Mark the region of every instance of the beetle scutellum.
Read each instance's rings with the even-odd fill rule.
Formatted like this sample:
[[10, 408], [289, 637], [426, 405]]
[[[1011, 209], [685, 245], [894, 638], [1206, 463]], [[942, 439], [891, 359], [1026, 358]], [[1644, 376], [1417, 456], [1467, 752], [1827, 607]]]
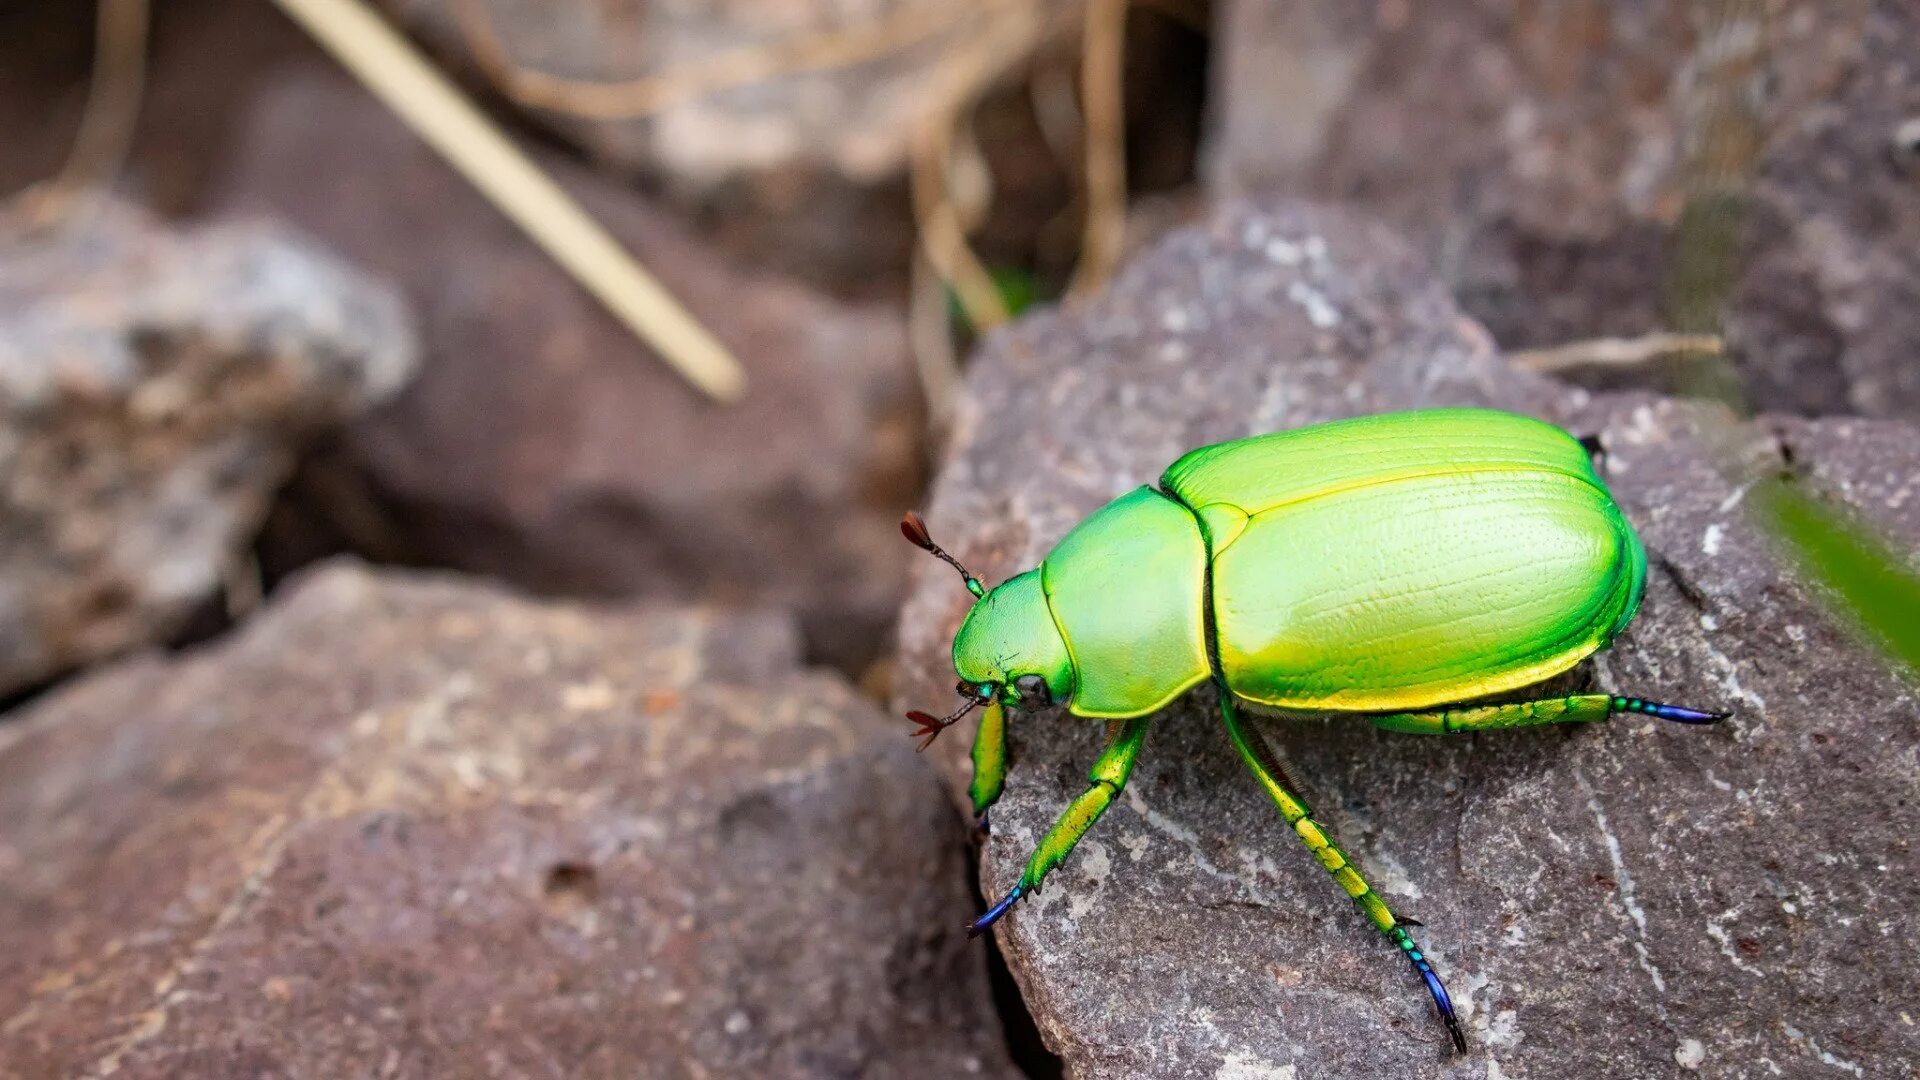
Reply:
[[1421, 976], [1458, 1050], [1466, 1044], [1446, 990], [1399, 918], [1375, 894], [1242, 724], [1241, 705], [1272, 711], [1357, 714], [1388, 730], [1436, 734], [1603, 720], [1620, 711], [1697, 725], [1726, 715], [1602, 693], [1510, 701], [1513, 693], [1566, 671], [1613, 640], [1637, 611], [1647, 570], [1644, 549], [1596, 472], [1584, 443], [1542, 421], [1490, 410], [1443, 409], [1364, 417], [1204, 447], [1179, 458], [1158, 481], [1105, 504], [1068, 533], [1036, 567], [989, 590], [932, 541], [914, 514], [901, 526], [909, 539], [955, 566], [977, 598], [953, 642], [962, 706], [944, 719], [910, 712], [923, 748], [968, 711], [985, 705], [973, 752], [972, 801], [981, 818], [1000, 793], [1005, 768], [1003, 705], [1030, 711], [1063, 702], [1074, 715], [1109, 720], [1109, 742], [1090, 772], [1090, 784], [1039, 843], [1016, 885], [969, 928], [975, 934], [993, 924], [1061, 862], [1126, 784], [1153, 713], [1204, 680], [1215, 682], [1229, 740], [1280, 812], [1372, 924], [1401, 950]]

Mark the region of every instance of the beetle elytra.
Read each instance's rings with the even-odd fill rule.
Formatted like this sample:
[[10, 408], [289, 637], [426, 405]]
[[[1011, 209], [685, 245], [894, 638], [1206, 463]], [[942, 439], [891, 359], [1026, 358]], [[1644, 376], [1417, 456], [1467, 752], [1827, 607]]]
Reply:
[[1030, 712], [1064, 702], [1070, 714], [1109, 721], [1109, 740], [1085, 788], [1038, 844], [1017, 883], [969, 928], [986, 930], [1060, 863], [1126, 785], [1154, 713], [1203, 681], [1214, 683], [1226, 732], [1240, 758], [1294, 830], [1370, 922], [1406, 956], [1426, 986], [1457, 1049], [1466, 1043], [1445, 988], [1406, 927], [1369, 886], [1244, 725], [1241, 709], [1359, 716], [1392, 731], [1439, 734], [1598, 721], [1629, 711], [1687, 724], [1715, 723], [1726, 715], [1598, 692], [1514, 701], [1516, 693], [1568, 670], [1615, 639], [1639, 606], [1648, 562], [1642, 545], [1594, 468], [1587, 445], [1546, 422], [1489, 409], [1439, 409], [1362, 417], [1204, 447], [1180, 457], [1154, 485], [1123, 494], [1082, 520], [1033, 568], [989, 589], [932, 541], [917, 515], [902, 521], [907, 538], [956, 567], [976, 598], [953, 642], [962, 706], [945, 718], [910, 712], [923, 747], [968, 712], [984, 706], [973, 750], [972, 802], [983, 822], [1005, 775], [1005, 706]]

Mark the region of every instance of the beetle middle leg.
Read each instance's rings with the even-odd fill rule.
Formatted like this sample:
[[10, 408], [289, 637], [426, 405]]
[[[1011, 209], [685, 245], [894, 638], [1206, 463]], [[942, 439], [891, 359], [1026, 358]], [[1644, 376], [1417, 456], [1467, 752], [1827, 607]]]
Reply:
[[1639, 713], [1682, 723], [1698, 724], [1711, 723], [1727, 718], [1725, 713], [1708, 712], [1616, 695], [1584, 694], [1565, 697], [1375, 716], [1371, 718], [1376, 726], [1392, 731], [1428, 734], [1443, 734], [1499, 730], [1555, 724], [1597, 722], [1621, 712]]
[[968, 927], [970, 936], [980, 934], [1007, 912], [1020, 898], [1037, 887], [1046, 874], [1059, 865], [1125, 786], [1144, 740], [1150, 717], [1143, 717], [1112, 723], [1108, 744], [1090, 771], [1088, 788], [1070, 804], [1036, 848], [1015, 887]]
[[1228, 733], [1245, 766], [1253, 773], [1285, 819], [1369, 921], [1405, 955], [1424, 982], [1458, 1052], [1466, 1053], [1466, 1042], [1445, 987], [1405, 927], [1414, 924], [1396, 917], [1360, 874], [1319, 823], [1314, 820], [1308, 807], [1278, 777], [1278, 773], [1241, 725], [1231, 691], [1223, 685], [1219, 687], [1221, 712]]

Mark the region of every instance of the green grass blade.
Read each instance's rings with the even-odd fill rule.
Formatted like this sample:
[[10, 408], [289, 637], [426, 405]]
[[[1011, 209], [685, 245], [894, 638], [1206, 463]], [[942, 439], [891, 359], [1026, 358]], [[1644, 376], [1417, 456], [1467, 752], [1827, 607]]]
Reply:
[[1811, 578], [1824, 587], [1836, 602], [1836, 611], [1878, 644], [1912, 678], [1920, 679], [1920, 578], [1886, 542], [1852, 516], [1816, 498], [1788, 480], [1764, 480], [1749, 496], [1758, 520], [1780, 542]]

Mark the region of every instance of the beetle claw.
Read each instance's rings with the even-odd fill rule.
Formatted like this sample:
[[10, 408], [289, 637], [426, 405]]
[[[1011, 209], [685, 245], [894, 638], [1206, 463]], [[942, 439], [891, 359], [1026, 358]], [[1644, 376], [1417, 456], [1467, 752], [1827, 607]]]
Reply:
[[1451, 1036], [1455, 1049], [1459, 1054], [1464, 1055], [1469, 1053], [1468, 1046], [1462, 1030], [1456, 1018], [1450, 1013], [1442, 1017]]

